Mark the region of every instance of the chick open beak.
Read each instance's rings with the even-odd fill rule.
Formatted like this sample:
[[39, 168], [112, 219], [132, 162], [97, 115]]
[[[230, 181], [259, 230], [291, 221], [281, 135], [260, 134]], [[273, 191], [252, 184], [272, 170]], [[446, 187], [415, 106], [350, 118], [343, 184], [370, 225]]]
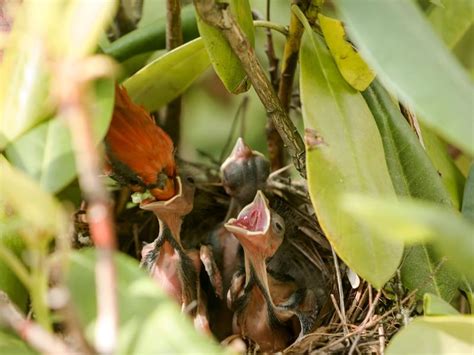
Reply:
[[247, 278], [246, 282], [248, 282], [251, 275], [250, 268], [252, 268], [259, 283], [264, 289], [263, 291], [270, 295], [266, 265], [266, 259], [274, 254], [280, 243], [276, 239], [273, 234], [270, 227], [271, 223], [271, 212], [266, 198], [261, 191], [258, 191], [253, 202], [245, 207], [239, 214], [236, 219], [231, 219], [225, 224], [225, 228], [235, 236], [239, 241], [244, 249], [245, 257]]
[[140, 208], [153, 212], [161, 222], [167, 225], [176, 241], [181, 245], [180, 233], [183, 217], [193, 210], [194, 187], [183, 183], [180, 177], [176, 177], [177, 189], [177, 193], [167, 200], [157, 201], [140, 204]]

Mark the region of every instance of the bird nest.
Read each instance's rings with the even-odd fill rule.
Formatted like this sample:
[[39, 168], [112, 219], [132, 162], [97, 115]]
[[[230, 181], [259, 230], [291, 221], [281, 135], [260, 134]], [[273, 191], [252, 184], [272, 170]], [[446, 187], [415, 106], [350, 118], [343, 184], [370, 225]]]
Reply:
[[[400, 282], [393, 281], [392, 292], [374, 290], [368, 283], [353, 276], [350, 283], [351, 272], [336, 255], [318, 223], [304, 180], [291, 178], [287, 171], [280, 171], [270, 175], [265, 191], [266, 195], [279, 201], [279, 211], [289, 219], [296, 221], [300, 239], [289, 239], [293, 251], [285, 256], [294, 260], [282, 260], [288, 268], [298, 268], [305, 265], [310, 265], [324, 274], [324, 285], [327, 296], [324, 303], [316, 305], [318, 312], [311, 331], [299, 336], [282, 353], [383, 353], [386, 344], [392, 335], [405, 323], [415, 304], [413, 294], [403, 298], [405, 294]], [[181, 169], [192, 175], [196, 186], [194, 210], [183, 227], [183, 233], [202, 235], [195, 230], [210, 231], [223, 222], [231, 202], [229, 197], [223, 189], [219, 174], [219, 167], [180, 161]], [[141, 259], [143, 246], [152, 242], [159, 233], [159, 223], [153, 214], [130, 202], [130, 190], [126, 188], [117, 188], [113, 191], [119, 248], [123, 252], [139, 260]], [[217, 339], [224, 345], [240, 352], [253, 353], [261, 352], [260, 346], [249, 338], [236, 334], [215, 334]], [[76, 213], [74, 245], [79, 248], [89, 244], [87, 221], [84, 220], [84, 207]], [[211, 329], [219, 329], [230, 324], [221, 324], [218, 322], [231, 322], [230, 318], [211, 317]], [[205, 240], [193, 240], [191, 244], [207, 243]], [[302, 275], [310, 280], [315, 275]]]

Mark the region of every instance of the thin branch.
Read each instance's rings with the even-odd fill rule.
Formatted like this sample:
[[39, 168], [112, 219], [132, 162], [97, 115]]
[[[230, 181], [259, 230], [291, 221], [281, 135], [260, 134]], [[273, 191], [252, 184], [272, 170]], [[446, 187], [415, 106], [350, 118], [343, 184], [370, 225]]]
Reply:
[[100, 155], [94, 141], [89, 110], [90, 106], [88, 99], [90, 81], [111, 72], [111, 62], [99, 57], [92, 57], [81, 61], [73, 60], [65, 60], [59, 64], [55, 85], [56, 94], [59, 102], [59, 111], [68, 123], [72, 138], [81, 189], [88, 204], [88, 220], [92, 238], [96, 247], [97, 260], [95, 269], [98, 313], [96, 327], [96, 349], [101, 353], [111, 354], [115, 352], [118, 336], [118, 315], [116, 270], [113, 258], [113, 254], [116, 247], [116, 239], [109, 197], [107, 192], [100, 179], [101, 169]]
[[253, 21], [254, 27], [256, 27], [265, 28], [271, 30], [273, 30], [280, 33], [285, 36], [288, 36], [289, 31], [288, 30], [287, 26], [286, 26], [272, 22], [268, 20], [255, 20]]
[[38, 351], [45, 354], [74, 354], [75, 352], [66, 345], [61, 339], [46, 331], [40, 326], [36, 322], [26, 319], [15, 306], [4, 292], [0, 291], [0, 323], [3, 323], [16, 332], [25, 342]]
[[214, 0], [194, 0], [195, 7], [200, 17], [208, 24], [219, 29], [228, 42], [233, 51], [240, 60], [255, 90], [266, 110], [268, 115], [271, 117], [279, 133], [288, 149], [293, 162], [296, 168], [303, 177], [306, 177], [305, 166], [305, 147], [302, 139], [287, 113], [282, 106], [268, 78], [267, 78], [261, 65], [256, 58], [255, 52], [242, 30], [230, 12], [225, 3], [218, 3]]
[[[167, 5], [167, 15], [166, 38], [166, 49], [169, 51], [179, 46], [183, 43], [183, 38], [180, 13], [181, 15], [180, 0], [167, 0], [166, 7]], [[181, 96], [179, 96], [167, 105], [164, 116], [164, 129], [170, 136], [174, 143], [175, 147], [179, 147], [181, 124]]]

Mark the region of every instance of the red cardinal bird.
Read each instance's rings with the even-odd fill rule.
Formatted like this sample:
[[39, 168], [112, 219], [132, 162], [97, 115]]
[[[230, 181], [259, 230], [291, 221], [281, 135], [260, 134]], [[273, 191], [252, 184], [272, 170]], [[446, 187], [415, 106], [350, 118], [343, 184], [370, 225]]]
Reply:
[[125, 185], [129, 185], [134, 191], [143, 191], [147, 189], [158, 200], [166, 200], [174, 196], [176, 192], [175, 180], [176, 176], [176, 164], [174, 158], [174, 149], [172, 140], [161, 128], [157, 126], [152, 118], [146, 110], [132, 102], [125, 88], [116, 85], [115, 104], [112, 121], [105, 139], [107, 159], [110, 166], [108, 170], [112, 178]]

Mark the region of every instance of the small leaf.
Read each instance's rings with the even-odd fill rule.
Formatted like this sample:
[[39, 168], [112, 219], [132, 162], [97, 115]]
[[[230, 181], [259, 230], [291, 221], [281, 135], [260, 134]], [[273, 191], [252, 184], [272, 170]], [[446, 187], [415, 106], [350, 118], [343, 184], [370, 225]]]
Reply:
[[370, 84], [375, 77], [375, 73], [371, 70], [361, 57], [349, 42], [345, 39], [346, 34], [342, 23], [338, 20], [318, 14], [319, 22], [328, 47], [344, 79], [354, 88], [360, 91], [365, 90]]
[[349, 32], [359, 46], [361, 54], [382, 79], [387, 82], [402, 100], [417, 111], [419, 119], [451, 143], [471, 154], [474, 154], [474, 146], [472, 142], [472, 107], [473, 87], [463, 69], [432, 30], [420, 11], [413, 2], [408, 0], [388, 1], [358, 0], [360, 1], [342, 0], [335, 3], [343, 15]]
[[[199, 32], [204, 41], [205, 46], [215, 71], [229, 92], [236, 94], [247, 91], [249, 87], [248, 79], [245, 71], [241, 64], [239, 59], [234, 53], [228, 42], [222, 34], [221, 31], [206, 23], [196, 14]], [[250, 42], [254, 47], [254, 25], [253, 25], [251, 8], [248, 0], [228, 0], [230, 11]]]
[[459, 312], [448, 303], [441, 298], [433, 294], [426, 293], [423, 298], [423, 310], [425, 316], [434, 316], [455, 315], [459, 315]]
[[[416, 135], [384, 89], [377, 80], [362, 94], [373, 114], [382, 137], [388, 169], [396, 192], [400, 196], [409, 196], [422, 199], [429, 200], [451, 206], [450, 198], [437, 172], [420, 143]], [[420, 299], [425, 293], [430, 292], [449, 301], [457, 294], [458, 281], [451, 276], [451, 272], [440, 260], [429, 245], [420, 244], [406, 248], [401, 268], [401, 278], [403, 285], [411, 291], [417, 290], [417, 295]]]
[[[71, 136], [67, 125], [59, 116], [41, 124], [7, 146], [5, 154], [9, 161], [35, 179], [44, 190], [54, 193], [58, 192], [72, 181], [76, 176], [75, 159], [71, 141]], [[92, 115], [91, 119], [96, 143], [99, 143], [106, 134], [112, 115], [114, 99], [114, 84], [112, 80], [99, 80], [96, 85], [96, 99], [92, 109]]]
[[4, 354], [27, 355], [33, 355], [38, 353], [33, 351], [26, 343], [16, 336], [5, 332], [0, 332], [0, 353]]
[[417, 318], [396, 334], [389, 344], [386, 351], [386, 355], [403, 354], [411, 354], [415, 353], [436, 355], [437, 354], [468, 354], [472, 353], [472, 339], [474, 332], [474, 318], [467, 316], [446, 316], [442, 317], [421, 317]]
[[474, 164], [472, 164], [470, 168], [468, 177], [465, 186], [464, 190], [462, 210], [462, 214], [472, 222], [474, 223]]
[[128, 79], [123, 83], [133, 101], [138, 104], [143, 105], [147, 110], [152, 111], [157, 109], [163, 106], [181, 94], [207, 69], [210, 64], [209, 57], [203, 45], [202, 39], [198, 38], [179, 47], [165, 54], [149, 64]]
[[[212, 339], [197, 333], [187, 316], [181, 313], [177, 305], [162, 292], [149, 276], [147, 276], [139, 266], [137, 262], [124, 254], [116, 253], [115, 262], [117, 266], [118, 280], [117, 288], [120, 314], [118, 354], [197, 353], [219, 354], [223, 352]], [[65, 279], [71, 292], [72, 301], [78, 312], [77, 313], [89, 339], [93, 341], [94, 327], [96, 319], [95, 266], [96, 261], [95, 250], [91, 249], [70, 253], [70, 266]]]
[[378, 196], [396, 197], [386, 166], [382, 143], [377, 127], [369, 110], [360, 93], [349, 86], [341, 76], [329, 52], [321, 40], [309, 27], [306, 22], [300, 54], [300, 87], [305, 133], [308, 182], [311, 199], [320, 223], [332, 245], [344, 262], [360, 276], [379, 288], [392, 276], [399, 264], [403, 250], [403, 244], [399, 241], [389, 240], [381, 238], [354, 221], [341, 209], [339, 197], [346, 192], [357, 191]]
[[436, 249], [438, 255], [446, 256], [449, 265], [455, 267], [459, 275], [464, 275], [470, 280], [474, 280], [474, 270], [471, 263], [474, 258], [474, 239], [472, 235], [473, 225], [458, 212], [437, 204], [419, 200], [403, 199], [396, 201], [377, 199], [372, 197], [357, 195], [347, 195], [344, 200], [344, 208], [373, 231], [377, 231], [379, 235], [387, 238], [404, 241], [411, 244], [420, 242], [431, 241]]
[[431, 23], [434, 29], [448, 47], [451, 49], [455, 46], [467, 31], [474, 21], [474, 2], [471, 0], [449, 0], [445, 2], [443, 7], [435, 7], [428, 13], [428, 19]]

